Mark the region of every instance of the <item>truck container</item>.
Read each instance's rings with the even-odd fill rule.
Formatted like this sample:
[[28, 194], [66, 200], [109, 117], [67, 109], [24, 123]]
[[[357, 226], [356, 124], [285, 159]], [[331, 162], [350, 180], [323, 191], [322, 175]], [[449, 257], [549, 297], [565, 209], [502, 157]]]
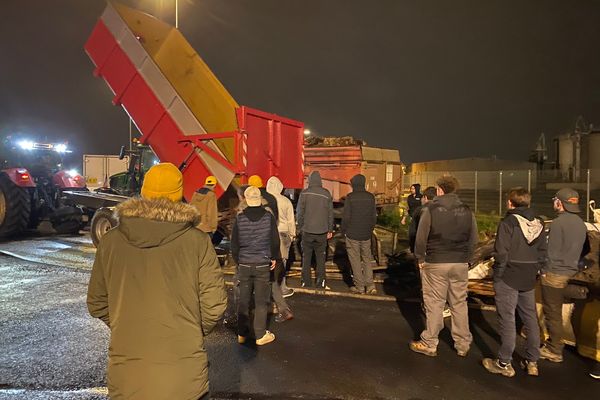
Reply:
[[104, 187], [108, 187], [110, 177], [114, 175], [128, 170], [129, 162], [129, 158], [128, 154], [121, 158], [117, 155], [103, 155], [83, 154], [83, 173], [88, 189], [93, 190]]
[[[236, 186], [247, 182], [249, 176], [257, 174], [265, 179], [271, 176], [278, 176], [286, 188], [301, 189], [304, 182], [303, 155], [304, 123], [238, 104], [178, 30], [152, 16], [110, 1], [83, 47], [95, 66], [94, 75], [103, 79], [114, 94], [113, 104], [123, 107], [141, 133], [140, 144], [149, 146], [161, 162], [171, 162], [183, 172], [184, 198], [189, 201], [195, 191], [202, 187], [207, 176], [214, 175], [218, 181], [215, 191], [219, 199], [219, 213], [224, 216], [219, 225], [219, 232], [228, 235], [229, 216], [237, 205], [238, 200]], [[73, 200], [95, 213], [92, 223], [92, 238], [96, 244], [100, 237], [94, 237], [94, 231], [102, 234], [115, 225], [110, 209], [128, 197], [105, 193], [71, 194]]]
[[367, 190], [375, 195], [378, 206], [398, 203], [401, 196], [403, 169], [398, 150], [379, 148], [366, 146], [363, 142], [345, 137], [347, 138], [322, 138], [306, 143], [304, 150], [305, 162], [305, 172], [307, 176], [313, 171], [319, 171], [323, 181], [323, 186], [331, 192], [335, 202], [341, 202], [351, 190], [350, 179], [357, 174], [365, 174], [367, 185]]

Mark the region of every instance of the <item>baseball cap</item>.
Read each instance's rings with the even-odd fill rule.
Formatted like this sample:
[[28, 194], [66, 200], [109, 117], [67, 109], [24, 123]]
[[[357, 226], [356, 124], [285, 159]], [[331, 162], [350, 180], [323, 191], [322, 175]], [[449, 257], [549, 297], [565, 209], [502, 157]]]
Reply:
[[579, 205], [579, 195], [577, 191], [573, 189], [569, 188], [561, 188], [556, 194], [554, 198], [560, 200], [565, 210], [572, 213], [578, 213], [581, 211]]
[[262, 204], [262, 200], [261, 193], [259, 189], [253, 186], [250, 186], [245, 190], [244, 195], [246, 201], [249, 207], [257, 207], [261, 205]]

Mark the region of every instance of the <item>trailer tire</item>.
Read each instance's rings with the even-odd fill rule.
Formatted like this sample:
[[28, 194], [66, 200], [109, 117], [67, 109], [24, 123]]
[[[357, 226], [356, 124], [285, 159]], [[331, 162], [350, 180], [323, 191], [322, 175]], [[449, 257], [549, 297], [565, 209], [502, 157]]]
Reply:
[[22, 232], [27, 228], [31, 211], [31, 202], [28, 190], [15, 185], [5, 173], [0, 173], [0, 237], [6, 237], [18, 234]]
[[117, 218], [114, 214], [114, 210], [111, 208], [104, 207], [106, 208], [101, 208], [96, 211], [91, 221], [90, 230], [91, 238], [93, 243], [95, 247], [97, 247], [101, 238], [110, 230], [116, 227], [119, 222]]
[[52, 226], [57, 233], [62, 234], [77, 234], [82, 229], [83, 225], [82, 212], [79, 208], [71, 206], [64, 206], [55, 211], [55, 215], [50, 218]]

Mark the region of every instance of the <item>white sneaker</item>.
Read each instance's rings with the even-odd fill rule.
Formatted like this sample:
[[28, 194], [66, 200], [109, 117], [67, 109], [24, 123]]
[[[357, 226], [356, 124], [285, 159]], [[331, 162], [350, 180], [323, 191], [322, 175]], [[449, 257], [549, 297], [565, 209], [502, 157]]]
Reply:
[[262, 338], [256, 340], [256, 345], [262, 346], [272, 342], [275, 340], [275, 335], [271, 332], [267, 330]]

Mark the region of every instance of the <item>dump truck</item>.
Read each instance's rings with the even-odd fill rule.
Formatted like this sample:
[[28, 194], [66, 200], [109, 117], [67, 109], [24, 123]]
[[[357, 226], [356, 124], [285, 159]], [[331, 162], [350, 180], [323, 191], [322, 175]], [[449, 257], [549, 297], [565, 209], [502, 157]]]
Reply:
[[[304, 126], [301, 122], [238, 104], [178, 30], [152, 16], [116, 3], [108, 4], [84, 46], [85, 51], [95, 65], [94, 75], [103, 79], [114, 94], [113, 104], [124, 108], [141, 134], [140, 143], [150, 147], [161, 162], [169, 162], [179, 167], [183, 175], [185, 199], [189, 201], [195, 191], [202, 187], [207, 176], [216, 176], [218, 183], [215, 191], [219, 199], [218, 204], [222, 216], [218, 231], [225, 236], [229, 234], [229, 219], [239, 200], [236, 187], [247, 182], [249, 176], [257, 174], [263, 177], [278, 176], [286, 188], [299, 189], [303, 187], [304, 179], [303, 154]], [[94, 232], [102, 233], [114, 226], [113, 207], [129, 197], [112, 193], [84, 193], [70, 192], [71, 199], [92, 212], [92, 238], [96, 244], [99, 239]], [[95, 229], [99, 223], [104, 229]]]

